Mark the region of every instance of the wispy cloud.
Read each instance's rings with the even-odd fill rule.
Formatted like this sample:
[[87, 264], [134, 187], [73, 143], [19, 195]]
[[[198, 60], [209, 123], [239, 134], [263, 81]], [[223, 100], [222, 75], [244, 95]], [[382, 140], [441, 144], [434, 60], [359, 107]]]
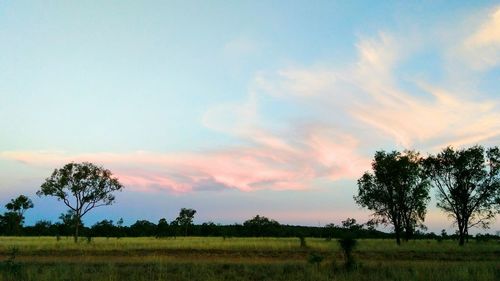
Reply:
[[464, 40], [459, 51], [468, 64], [474, 68], [479, 70], [483, 70], [498, 65], [500, 62], [500, 5], [490, 11], [485, 20], [483, 20], [477, 29]]
[[[403, 74], [398, 73], [398, 69], [413, 55], [418, 55], [418, 49], [412, 51], [404, 45], [410, 40], [405, 40], [405, 35], [391, 35], [384, 32], [372, 38], [361, 38], [357, 45], [358, 57], [352, 64], [342, 68], [334, 67], [306, 67], [299, 69], [295, 67], [289, 70], [279, 70], [276, 75], [257, 76], [257, 83], [262, 86], [263, 91], [275, 96], [287, 99], [295, 99], [309, 111], [322, 112], [321, 120], [327, 120], [331, 124], [349, 123], [349, 126], [337, 126], [343, 133], [361, 141], [359, 147], [375, 149], [388, 145], [384, 136], [392, 139], [393, 143], [402, 147], [435, 150], [447, 145], [459, 146], [473, 144], [500, 136], [500, 104], [498, 99], [490, 98], [477, 99], [476, 92], [459, 92], [445, 84], [433, 84], [418, 77], [408, 77]], [[411, 85], [411, 89], [401, 87], [402, 82]], [[370, 141], [366, 140], [366, 134], [371, 136]], [[444, 56], [448, 50], [441, 50]]]

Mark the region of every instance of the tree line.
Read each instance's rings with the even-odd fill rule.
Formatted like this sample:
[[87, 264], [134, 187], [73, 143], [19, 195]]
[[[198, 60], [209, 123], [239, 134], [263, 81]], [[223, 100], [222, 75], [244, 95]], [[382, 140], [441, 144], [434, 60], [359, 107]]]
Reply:
[[[212, 222], [205, 222], [201, 224], [179, 224], [178, 219], [168, 222], [164, 217], [156, 223], [146, 220], [138, 220], [129, 226], [123, 225], [122, 218], [115, 222], [112, 220], [103, 220], [90, 226], [80, 225], [80, 230], [79, 234], [85, 238], [89, 239], [96, 237], [121, 238], [126, 237], [141, 237], [174, 238], [184, 236], [219, 237], [227, 238], [236, 237], [315, 237], [329, 239], [347, 236], [354, 236], [360, 238], [391, 238], [392, 235], [372, 229], [356, 224], [352, 226], [338, 225], [330, 224], [324, 227], [299, 226], [295, 225], [285, 225], [257, 214], [254, 218], [247, 220], [241, 224], [237, 223], [228, 225], [216, 224]], [[74, 224], [69, 221], [63, 221], [61, 217], [59, 222], [53, 223], [49, 221], [38, 221], [32, 226], [23, 226], [20, 233], [16, 234], [5, 232], [0, 228], [0, 234], [6, 235], [43, 236], [66, 237], [74, 237]]]
[[[82, 233], [88, 237], [97, 236], [114, 237], [137, 236], [174, 237], [183, 235], [237, 237], [260, 236], [289, 237], [323, 237], [328, 238], [352, 235], [361, 238], [380, 238], [395, 237], [397, 244], [412, 238], [426, 237], [420, 230], [426, 230], [424, 223], [431, 186], [436, 188], [437, 206], [450, 216], [457, 227], [457, 236], [460, 246], [469, 238], [469, 229], [474, 226], [487, 228], [500, 211], [500, 150], [496, 147], [485, 149], [481, 145], [458, 150], [448, 147], [438, 154], [422, 157], [417, 151], [377, 151], [373, 159], [371, 172], [365, 172], [358, 181], [358, 193], [353, 197], [357, 204], [372, 211], [372, 219], [365, 224], [357, 224], [355, 220], [349, 219], [342, 222], [342, 227], [331, 224], [324, 227], [311, 227], [283, 225], [274, 220], [258, 215], [242, 224], [220, 225], [209, 222], [197, 226], [192, 223], [197, 210], [185, 208], [181, 209], [177, 218], [169, 223], [163, 218], [157, 224], [142, 219], [129, 226], [124, 226], [122, 218], [115, 223], [110, 220], [104, 220], [89, 227], [83, 226], [82, 217], [94, 208], [113, 204], [115, 200], [114, 192], [121, 191], [123, 186], [111, 171], [87, 162], [79, 163], [69, 163], [54, 171], [45, 181], [37, 192], [37, 196], [53, 196], [68, 207], [68, 212], [59, 216], [60, 222], [40, 221], [33, 226], [23, 227], [25, 212], [35, 206], [28, 197], [21, 195], [5, 205], [7, 212], [0, 216], [0, 235], [44, 235], [67, 236], [71, 234], [76, 242]], [[380, 224], [393, 226], [394, 234], [387, 234], [374, 229]]]

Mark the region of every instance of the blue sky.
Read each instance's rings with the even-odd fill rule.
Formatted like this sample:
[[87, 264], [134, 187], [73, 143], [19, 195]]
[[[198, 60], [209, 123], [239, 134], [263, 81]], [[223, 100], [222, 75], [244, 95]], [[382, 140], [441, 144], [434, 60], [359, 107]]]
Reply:
[[[36, 209], [28, 214], [28, 224], [43, 218], [55, 220], [64, 209], [61, 203], [45, 198], [36, 198], [34, 193], [53, 169], [71, 161], [92, 161], [112, 170], [126, 186], [114, 206], [103, 208], [88, 215], [86, 222], [124, 217], [129, 224], [138, 219], [173, 219], [181, 206], [198, 209], [197, 221], [240, 222], [256, 214], [266, 215], [283, 223], [315, 225], [341, 221], [349, 216], [365, 222], [370, 213], [355, 206], [356, 179], [366, 170], [375, 151], [379, 149], [418, 149], [424, 154], [437, 152], [445, 146], [497, 145], [500, 138], [499, 89], [500, 67], [500, 3], [493, 1], [371, 1], [1, 1], [0, 9], [0, 203], [22, 193], [34, 197]], [[451, 229], [451, 223], [432, 203], [427, 221], [431, 230]]]

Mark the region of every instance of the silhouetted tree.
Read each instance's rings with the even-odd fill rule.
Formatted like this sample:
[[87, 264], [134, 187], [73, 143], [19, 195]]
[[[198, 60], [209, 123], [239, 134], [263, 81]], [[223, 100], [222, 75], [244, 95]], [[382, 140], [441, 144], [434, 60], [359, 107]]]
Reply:
[[214, 236], [219, 234], [218, 229], [220, 228], [213, 222], [205, 222], [201, 224], [200, 229], [201, 227], [201, 233], [199, 233], [203, 236]]
[[113, 221], [111, 220], [103, 220], [101, 221], [96, 223], [91, 227], [92, 236], [98, 237], [99, 236], [104, 237], [108, 237], [108, 238], [114, 235], [116, 231], [116, 227], [113, 225]]
[[161, 237], [165, 237], [169, 235], [169, 229], [170, 231], [169, 225], [166, 219], [165, 218], [161, 218], [163, 219], [160, 219], [157, 225], [156, 237], [160, 238]]
[[78, 220], [76, 220], [74, 240], [78, 242], [79, 229], [81, 218], [88, 212], [94, 208], [101, 206], [110, 205], [114, 202], [115, 197], [112, 193], [115, 191], [120, 191], [123, 187], [119, 182], [117, 178], [112, 177], [112, 173], [108, 170], [87, 162], [81, 163], [70, 163], [59, 169], [55, 169], [51, 176], [41, 185], [41, 189], [37, 192], [38, 196], [55, 196], [59, 201], [63, 201], [66, 206], [73, 210], [75, 215]]
[[137, 220], [135, 223], [130, 226], [129, 231], [131, 236], [154, 236], [156, 232], [157, 226], [153, 223], [146, 220]]
[[255, 217], [244, 222], [243, 225], [248, 230], [250, 235], [255, 236], [275, 236], [277, 232], [281, 225], [277, 221], [268, 218], [264, 216], [256, 215]]
[[338, 240], [338, 242], [341, 248], [345, 261], [345, 265], [346, 269], [350, 270], [354, 268], [355, 266], [355, 260], [352, 254], [353, 251], [357, 244], [357, 240], [356, 240], [349, 236], [343, 238]]
[[373, 173], [366, 172], [358, 181], [358, 195], [354, 197], [356, 203], [373, 211], [374, 222], [393, 225], [397, 243], [399, 246], [402, 232], [406, 230], [406, 239], [408, 239], [417, 226], [422, 226], [425, 216], [427, 203], [430, 199], [429, 194], [428, 196], [430, 184], [425, 176], [423, 168], [421, 164], [422, 160], [418, 153], [411, 151], [406, 151], [402, 153], [395, 151], [388, 153], [384, 151], [376, 151], [372, 165]]
[[124, 228], [123, 224], [124, 222], [123, 218], [121, 218], [117, 221], [116, 225], [116, 229], [117, 227], [115, 234], [116, 238], [122, 238], [120, 237], [124, 236]]
[[24, 195], [21, 195], [16, 198], [10, 200], [11, 201], [5, 205], [6, 208], [11, 214], [4, 215], [5, 218], [8, 218], [12, 233], [13, 234], [19, 235], [24, 221], [24, 215], [27, 210], [34, 207], [34, 205], [28, 197]]
[[65, 213], [61, 213], [59, 217], [59, 218], [61, 222], [57, 224], [58, 226], [58, 234], [63, 235], [68, 235], [70, 234], [72, 230], [74, 230], [77, 224], [81, 227], [83, 226], [81, 219], [77, 218], [74, 211], [70, 209]]
[[175, 219], [175, 223], [180, 226], [183, 227], [184, 231], [184, 236], [187, 236], [189, 226], [193, 225], [193, 221], [196, 210], [192, 209], [184, 208], [182, 208], [179, 213], [178, 217]]
[[42, 236], [46, 236], [53, 235], [52, 230], [53, 230], [53, 226], [51, 221], [45, 220], [39, 220], [41, 221], [37, 221], [33, 227], [33, 232], [35, 235]]
[[451, 216], [458, 227], [459, 245], [464, 245], [465, 239], [468, 235], [469, 228], [476, 226], [486, 228], [500, 208], [498, 203], [500, 199], [500, 151], [498, 147], [489, 148], [486, 152], [482, 146], [475, 146], [465, 149], [455, 150], [451, 147], [447, 147], [439, 154], [429, 156], [425, 162], [426, 171], [432, 180], [437, 190], [438, 207]]
[[18, 214], [14, 212], [6, 212], [2, 215], [0, 215], [0, 229], [3, 234], [10, 235], [18, 235], [19, 233], [19, 224], [20, 218]]
[[356, 219], [352, 218], [347, 218], [347, 219], [341, 222], [343, 228], [355, 231], [361, 230], [363, 226], [357, 223]]

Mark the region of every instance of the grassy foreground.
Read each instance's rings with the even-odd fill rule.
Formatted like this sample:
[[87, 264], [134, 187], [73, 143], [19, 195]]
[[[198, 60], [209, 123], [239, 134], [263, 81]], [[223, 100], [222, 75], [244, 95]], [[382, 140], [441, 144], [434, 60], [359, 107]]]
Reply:
[[[134, 238], [95, 238], [90, 242], [84, 239], [76, 245], [71, 238], [63, 238], [58, 241], [53, 237], [0, 237], [0, 280], [204, 280], [454, 280], [500, 280], [500, 245], [499, 241], [479, 242], [472, 241], [464, 247], [459, 247], [455, 241], [435, 241], [427, 240], [411, 241], [399, 247], [391, 240], [360, 240], [354, 254], [357, 261], [357, 268], [347, 271], [344, 267], [343, 257], [336, 241], [327, 241], [323, 239], [306, 239], [307, 247], [302, 249], [298, 238], [261, 238], [181, 237], [176, 239]], [[312, 255], [320, 256], [324, 259], [319, 265], [307, 262]]]

